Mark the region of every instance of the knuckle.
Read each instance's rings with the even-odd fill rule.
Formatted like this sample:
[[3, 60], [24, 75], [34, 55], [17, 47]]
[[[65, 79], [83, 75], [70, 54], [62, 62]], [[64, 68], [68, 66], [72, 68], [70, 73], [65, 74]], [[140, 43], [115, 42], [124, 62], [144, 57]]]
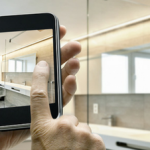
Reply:
[[101, 150], [105, 150], [105, 146], [103, 141], [101, 137], [100, 136], [95, 134], [94, 137], [94, 141], [93, 142], [95, 146], [95, 148]]
[[33, 77], [37, 79], [39, 78], [43, 78], [47, 77], [47, 74], [45, 72], [39, 71], [37, 72], [35, 73], [37, 74], [33, 74]]
[[91, 134], [87, 131], [82, 130], [84, 131], [80, 132], [80, 137], [83, 141], [84, 140], [90, 139]]
[[72, 128], [71, 122], [69, 120], [65, 119], [61, 120], [60, 120], [57, 125], [57, 128], [62, 131], [70, 131]]
[[46, 91], [37, 89], [32, 91], [31, 92], [31, 99], [34, 100], [42, 99], [47, 97]]

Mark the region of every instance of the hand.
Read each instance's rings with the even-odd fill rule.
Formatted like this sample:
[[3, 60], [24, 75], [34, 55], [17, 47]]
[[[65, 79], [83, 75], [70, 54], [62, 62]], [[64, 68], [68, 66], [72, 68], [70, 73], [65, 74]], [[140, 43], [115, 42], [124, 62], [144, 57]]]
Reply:
[[[65, 106], [69, 101], [76, 90], [76, 84], [75, 77], [74, 75], [78, 72], [79, 68], [79, 62], [77, 59], [71, 58], [76, 55], [81, 51], [81, 47], [79, 43], [75, 42], [70, 42], [63, 47], [62, 46], [61, 53], [62, 57], [61, 55], [62, 64], [68, 61], [65, 66], [62, 70], [63, 91], [63, 105]], [[18, 144], [30, 136], [30, 131], [29, 129], [27, 130], [10, 131], [6, 132], [0, 132], [0, 150], [5, 150]], [[66, 30], [65, 27], [61, 26], [60, 27], [60, 38], [64, 38], [62, 37], [66, 34]]]
[[[91, 133], [91, 131], [90, 127], [85, 124], [80, 124], [75, 116], [61, 116], [61, 117], [57, 119], [53, 119], [51, 115], [49, 105], [47, 88], [47, 84], [49, 77], [49, 68], [48, 64], [44, 61], [40, 61], [36, 66], [33, 75], [31, 91], [31, 128], [32, 146], [32, 150], [86, 150], [105, 150], [105, 147], [102, 140], [100, 136]], [[75, 81], [73, 77], [74, 76], [68, 76], [64, 81], [64, 89], [65, 94], [69, 96], [73, 94], [75, 87], [71, 85], [75, 85]], [[72, 82], [70, 82], [69, 86], [65, 88], [65, 84], [67, 84], [66, 80], [68, 80], [72, 78]], [[70, 93], [68, 94], [69, 89]]]

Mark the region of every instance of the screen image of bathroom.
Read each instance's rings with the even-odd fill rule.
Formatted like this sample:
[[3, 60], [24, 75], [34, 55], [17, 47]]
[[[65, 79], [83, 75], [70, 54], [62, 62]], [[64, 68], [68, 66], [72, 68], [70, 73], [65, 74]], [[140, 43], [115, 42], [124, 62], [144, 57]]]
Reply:
[[32, 82], [32, 75], [36, 64], [40, 61], [45, 61], [49, 64], [50, 72], [48, 87], [49, 102], [54, 104], [55, 100], [54, 79], [54, 75], [53, 42], [53, 30], [51, 29], [45, 29], [41, 30], [36, 30], [24, 31], [10, 32], [0, 33], [0, 46], [1, 44], [0, 53], [0, 67], [1, 65], [0, 72], [0, 108], [13, 107], [27, 106], [30, 105], [30, 93]]

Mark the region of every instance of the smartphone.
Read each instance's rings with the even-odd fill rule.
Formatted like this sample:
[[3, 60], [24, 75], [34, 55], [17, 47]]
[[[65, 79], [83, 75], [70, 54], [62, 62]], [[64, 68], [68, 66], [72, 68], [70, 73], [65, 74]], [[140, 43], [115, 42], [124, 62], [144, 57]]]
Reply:
[[50, 70], [50, 74], [48, 84], [48, 89], [49, 103], [52, 116], [54, 119], [57, 118], [63, 114], [62, 103], [62, 95], [61, 72], [61, 58], [60, 47], [59, 26], [59, 22], [57, 18], [52, 14], [46, 13], [41, 14], [29, 14], [25, 15], [5, 16], [0, 16], [0, 67], [0, 127], [0, 131], [8, 130], [25, 129], [30, 128], [31, 117], [30, 116], [30, 93], [32, 82], [32, 75], [36, 64], [40, 61], [44, 60], [49, 64]]

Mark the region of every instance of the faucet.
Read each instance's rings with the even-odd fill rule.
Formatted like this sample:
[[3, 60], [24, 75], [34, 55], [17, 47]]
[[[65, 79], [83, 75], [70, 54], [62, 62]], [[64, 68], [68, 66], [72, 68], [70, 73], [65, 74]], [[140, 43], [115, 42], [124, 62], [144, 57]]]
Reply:
[[8, 80], [11, 82], [9, 83], [12, 83], [12, 79]]
[[25, 86], [26, 85], [26, 81], [22, 82], [23, 85]]
[[101, 119], [103, 120], [108, 120], [107, 126], [108, 125], [109, 126], [113, 126], [113, 115], [108, 116]]

